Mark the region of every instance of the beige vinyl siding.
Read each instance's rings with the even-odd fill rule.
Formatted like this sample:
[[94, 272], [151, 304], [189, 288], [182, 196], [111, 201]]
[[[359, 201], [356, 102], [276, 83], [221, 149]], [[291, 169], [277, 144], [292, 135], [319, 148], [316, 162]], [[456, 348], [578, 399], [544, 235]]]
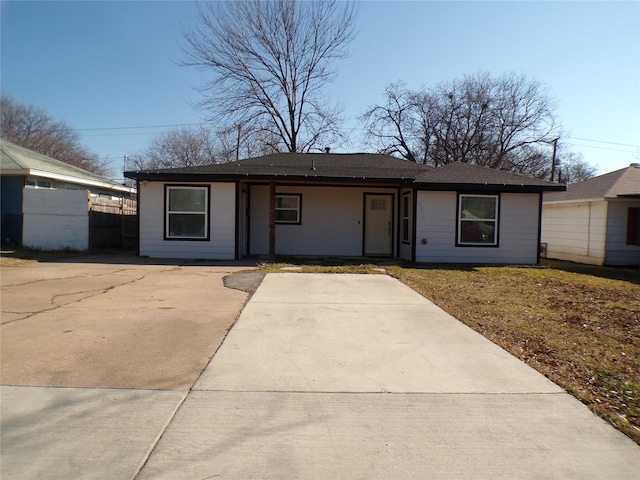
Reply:
[[612, 200], [608, 202], [606, 253], [605, 261], [606, 265], [638, 265], [640, 262], [640, 246], [630, 245], [626, 245], [627, 235], [627, 221], [628, 209], [631, 207], [640, 208], [640, 200]]
[[140, 192], [139, 214], [140, 222], [140, 255], [155, 258], [225, 259], [235, 259], [235, 236], [236, 188], [234, 183], [197, 183], [197, 185], [210, 185], [210, 219], [209, 224], [210, 232], [209, 241], [175, 240], [164, 240], [164, 217], [165, 213], [164, 196], [165, 184], [160, 182], [140, 182]]
[[[276, 254], [281, 255], [334, 256], [362, 256], [364, 193], [388, 193], [394, 195], [394, 218], [397, 222], [397, 201], [395, 189], [357, 187], [311, 187], [277, 186], [276, 194], [301, 194], [301, 225], [276, 224]], [[268, 253], [269, 186], [252, 186], [250, 196], [251, 209], [250, 228], [250, 253], [254, 255], [264, 255]]]
[[457, 199], [457, 192], [438, 192], [420, 191], [417, 195], [416, 230], [416, 262], [477, 263], [518, 264], [532, 264], [537, 262], [539, 194], [517, 194], [505, 193], [500, 195], [499, 236], [499, 247], [456, 247]]
[[542, 242], [547, 244], [545, 257], [596, 265], [604, 265], [605, 257], [605, 236], [607, 221], [607, 207], [605, 201], [596, 201], [592, 202], [582, 202], [547, 204], [543, 204]]

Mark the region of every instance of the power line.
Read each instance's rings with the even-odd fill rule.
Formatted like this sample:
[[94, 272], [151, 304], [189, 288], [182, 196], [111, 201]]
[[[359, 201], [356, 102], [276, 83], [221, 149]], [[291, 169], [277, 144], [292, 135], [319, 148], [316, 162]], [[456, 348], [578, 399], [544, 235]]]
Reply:
[[[167, 124], [157, 125], [130, 126], [116, 127], [107, 127], [93, 128], [75, 129], [80, 132], [99, 131], [130, 130], [134, 130], [156, 128], [174, 128], [179, 127], [202, 126], [207, 124], [203, 122], [198, 123]], [[83, 137], [116, 136], [147, 135], [156, 135], [170, 132], [170, 129], [165, 131], [143, 132], [100, 133], [90, 134], [84, 134]], [[635, 148], [640, 148], [640, 145], [615, 142], [577, 137], [563, 137], [566, 139], [626, 147]], [[574, 143], [573, 146], [577, 147], [588, 148], [612, 151], [628, 153], [634, 153], [627, 150], [610, 148], [591, 145], [583, 145]], [[347, 132], [352, 132], [356, 130], [364, 131], [366, 129], [359, 127], [348, 127], [341, 129]]]
[[582, 141], [585, 141], [597, 143], [601, 143], [614, 145], [632, 147], [636, 148], [640, 148], [640, 145], [628, 144], [613, 142], [598, 140], [590, 139], [575, 137], [566, 137], [564, 138]]
[[[592, 145], [584, 145], [572, 143], [571, 146], [576, 147], [588, 148], [604, 150], [628, 153], [634, 153], [633, 151], [629, 150], [617, 149], [605, 147], [601, 147]], [[607, 142], [602, 142], [605, 143], [609, 143]]]
[[154, 125], [139, 126], [117, 127], [111, 127], [91, 128], [75, 129], [78, 131], [93, 131], [116, 130], [128, 130], [132, 129], [155, 128], [180, 127], [183, 126], [193, 126], [204, 125], [204, 123], [186, 123], [184, 124], [176, 124]]
[[[164, 130], [166, 131], [144, 132], [134, 132], [112, 133], [106, 133], [86, 134], [82, 137], [90, 137], [113, 136], [120, 136], [143, 135], [156, 135], [164, 133], [169, 133], [171, 130]], [[144, 128], [149, 128], [148, 126]]]

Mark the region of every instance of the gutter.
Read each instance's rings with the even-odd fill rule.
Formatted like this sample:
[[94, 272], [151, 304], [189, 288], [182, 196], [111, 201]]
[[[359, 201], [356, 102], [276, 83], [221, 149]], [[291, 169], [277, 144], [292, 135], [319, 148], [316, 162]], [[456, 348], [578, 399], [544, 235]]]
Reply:
[[56, 180], [82, 185], [98, 187], [130, 194], [135, 193], [135, 189], [114, 183], [105, 182], [97, 180], [94, 180], [77, 177], [37, 170], [29, 169], [27, 175], [31, 175]]

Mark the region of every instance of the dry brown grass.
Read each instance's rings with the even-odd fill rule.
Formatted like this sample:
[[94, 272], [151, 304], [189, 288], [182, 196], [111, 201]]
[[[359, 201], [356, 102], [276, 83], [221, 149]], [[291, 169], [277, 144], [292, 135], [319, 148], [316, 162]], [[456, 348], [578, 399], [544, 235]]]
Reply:
[[0, 252], [0, 267], [8, 267], [26, 265], [41, 262], [53, 261], [75, 256], [82, 255], [81, 253], [69, 251], [44, 251], [25, 249], [3, 249]]
[[549, 261], [548, 268], [474, 267], [435, 266], [426, 268], [411, 268], [391, 267], [390, 273], [469, 326], [545, 375], [587, 405], [597, 414], [640, 444], [640, 275], [637, 271], [578, 266]]

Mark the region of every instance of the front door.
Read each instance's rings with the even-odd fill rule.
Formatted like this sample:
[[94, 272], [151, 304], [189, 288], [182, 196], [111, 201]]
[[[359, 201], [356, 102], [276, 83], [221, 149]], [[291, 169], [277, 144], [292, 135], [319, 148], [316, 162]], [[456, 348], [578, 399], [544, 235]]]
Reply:
[[364, 256], [391, 256], [393, 245], [393, 195], [389, 194], [365, 194], [364, 199], [365, 203], [364, 226], [364, 245], [363, 252]]

